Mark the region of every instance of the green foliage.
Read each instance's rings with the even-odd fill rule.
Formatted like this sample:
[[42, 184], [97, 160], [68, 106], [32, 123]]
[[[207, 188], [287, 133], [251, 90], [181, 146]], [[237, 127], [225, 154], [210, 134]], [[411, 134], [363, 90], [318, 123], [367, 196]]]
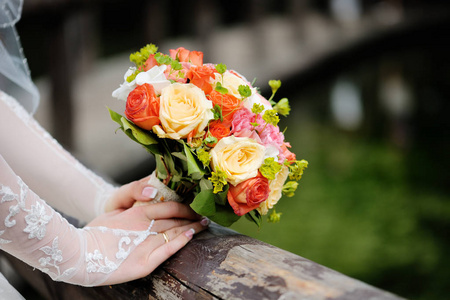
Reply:
[[212, 171], [211, 173], [211, 177], [207, 178], [210, 180], [214, 187], [214, 193], [218, 193], [222, 191], [225, 185], [226, 187], [227, 183], [226, 178], [226, 173], [223, 171], [219, 169], [215, 171]]
[[281, 171], [282, 167], [273, 157], [270, 157], [265, 159], [263, 164], [259, 169], [259, 170], [264, 177], [270, 180], [274, 180], [276, 176], [277, 173]]
[[277, 111], [277, 112], [285, 117], [289, 115], [291, 109], [287, 98], [283, 98], [277, 103], [272, 107]]
[[196, 151], [198, 159], [200, 160], [205, 168], [208, 167], [209, 167], [210, 161], [210, 157], [209, 152], [208, 152], [203, 148], [198, 148]]
[[220, 120], [222, 123], [223, 119], [222, 108], [217, 104], [215, 104], [212, 110], [214, 115], [214, 120]]
[[140, 49], [140, 51], [130, 54], [130, 62], [134, 63], [138, 68], [144, 65], [147, 60], [150, 56], [151, 55], [156, 53], [158, 49], [158, 47], [153, 44], [149, 44]]
[[215, 67], [218, 72], [222, 75], [226, 72], [227, 68], [228, 67], [224, 64], [220, 63], [215, 66]]
[[269, 86], [271, 87], [272, 93], [271, 97], [267, 100], [273, 105], [276, 103], [272, 101], [277, 91], [280, 87], [281, 85], [281, 81], [279, 80], [269, 80]]
[[228, 89], [224, 87], [223, 87], [221, 82], [217, 82], [215, 88], [216, 91], [222, 94], [226, 94], [228, 93]]
[[283, 185], [282, 192], [286, 197], [293, 197], [298, 187], [298, 182], [294, 181], [288, 181]]
[[268, 222], [271, 223], [276, 223], [280, 222], [282, 213], [277, 213], [275, 209], [272, 209], [272, 211], [268, 217]]
[[272, 109], [270, 110], [266, 110], [263, 115], [262, 117], [265, 122], [274, 126], [278, 126], [277, 125], [280, 119], [279, 118], [276, 110]]
[[254, 103], [252, 108], [252, 112], [255, 114], [258, 114], [264, 111], [264, 106], [262, 104]]
[[150, 132], [145, 131], [138, 127], [121, 115], [114, 111], [108, 108], [109, 114], [110, 112], [111, 119], [120, 125], [119, 129], [120, 129], [131, 139], [137, 143], [141, 144], [146, 150], [155, 155], [157, 154], [161, 154], [157, 141]]
[[305, 169], [308, 167], [308, 162], [304, 159], [300, 161], [295, 161], [294, 163], [289, 166], [289, 172], [290, 170], [289, 177], [292, 181], [293, 180], [299, 181], [301, 179]]
[[242, 97], [244, 99], [251, 96], [252, 94], [252, 92], [249, 86], [247, 85], [239, 85], [238, 90], [239, 93]]
[[254, 210], [249, 212], [244, 216], [248, 219], [247, 220], [251, 221], [257, 225], [258, 229], [261, 228], [262, 217], [260, 213], [256, 210]]
[[237, 221], [240, 217], [235, 214], [224, 197], [225, 197], [227, 190], [219, 194], [215, 194], [212, 189], [206, 189], [198, 193], [190, 205], [193, 210], [198, 213], [209, 218], [213, 221], [223, 226], [229, 227], [232, 224]]

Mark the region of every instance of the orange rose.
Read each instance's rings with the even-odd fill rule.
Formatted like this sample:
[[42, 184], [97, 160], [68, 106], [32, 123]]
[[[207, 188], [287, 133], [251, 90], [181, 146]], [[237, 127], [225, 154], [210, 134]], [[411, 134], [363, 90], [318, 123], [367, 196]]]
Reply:
[[292, 147], [291, 146], [290, 144], [285, 142], [281, 146], [282, 154], [288, 162], [292, 162], [296, 160], [296, 155], [287, 149], [288, 147]]
[[[214, 121], [209, 124], [209, 134], [216, 138], [218, 143], [221, 139], [230, 135], [230, 126], [227, 126], [222, 123], [219, 121]], [[217, 144], [215, 143], [213, 144], [206, 144], [208, 145], [206, 146], [213, 147]]]
[[258, 172], [257, 176], [240, 183], [236, 186], [230, 185], [230, 187], [227, 195], [228, 201], [235, 213], [237, 215], [241, 216], [259, 207], [260, 203], [264, 202], [268, 197], [270, 192], [268, 179], [264, 177]]
[[214, 105], [216, 104], [220, 106], [222, 110], [223, 122], [223, 123], [227, 124], [231, 124], [234, 114], [237, 110], [241, 108], [242, 104], [242, 103], [239, 99], [234, 96], [230, 94], [221, 94], [221, 93], [214, 90], [213, 90], [208, 97], [208, 99], [212, 101]]
[[200, 88], [204, 91], [206, 95], [210, 94], [212, 90], [212, 86], [210, 82], [214, 77], [214, 69], [211, 68], [207, 66], [201, 66], [197, 67], [195, 66], [190, 68], [186, 75], [186, 77], [191, 81], [189, 82], [193, 84]]
[[159, 110], [160, 104], [159, 99], [156, 95], [153, 86], [149, 84], [145, 83], [145, 84], [138, 86], [132, 91], [130, 93], [127, 98], [125, 114], [128, 119], [138, 126], [144, 129], [148, 130], [152, 130], [153, 126], [160, 124], [159, 114]]
[[180, 47], [176, 49], [170, 49], [169, 52], [171, 58], [173, 59], [177, 59], [177, 57], [180, 62], [188, 62], [194, 65], [198, 66], [202, 66], [203, 64], [203, 53], [199, 51], [190, 51], [182, 47]]

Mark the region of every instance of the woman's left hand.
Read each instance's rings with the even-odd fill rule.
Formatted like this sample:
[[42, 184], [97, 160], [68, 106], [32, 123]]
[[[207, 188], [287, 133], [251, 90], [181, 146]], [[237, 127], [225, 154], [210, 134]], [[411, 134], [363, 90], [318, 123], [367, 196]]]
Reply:
[[144, 202], [152, 200], [155, 196], [157, 192], [157, 189], [148, 184], [150, 176], [148, 176], [139, 180], [131, 182], [122, 186], [116, 190], [114, 194], [108, 199], [105, 205], [105, 212], [110, 212], [119, 209], [127, 209], [133, 206], [136, 201], [140, 201]]

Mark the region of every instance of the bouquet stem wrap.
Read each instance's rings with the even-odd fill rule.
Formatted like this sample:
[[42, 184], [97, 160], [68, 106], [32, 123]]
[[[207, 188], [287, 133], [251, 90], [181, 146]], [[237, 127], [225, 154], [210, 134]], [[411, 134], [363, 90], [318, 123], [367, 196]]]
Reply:
[[154, 171], [151, 175], [148, 184], [152, 186], [157, 189], [157, 193], [153, 200], [149, 201], [150, 202], [137, 201], [134, 206], [144, 205], [148, 203], [154, 203], [165, 202], [169, 201], [182, 202], [184, 199], [178, 195], [175, 191], [171, 189], [159, 180], [156, 175]]

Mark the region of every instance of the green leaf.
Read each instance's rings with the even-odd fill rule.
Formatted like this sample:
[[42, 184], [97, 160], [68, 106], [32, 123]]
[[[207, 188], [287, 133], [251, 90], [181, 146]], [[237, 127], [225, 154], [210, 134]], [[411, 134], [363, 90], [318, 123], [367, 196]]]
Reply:
[[188, 175], [190, 175], [196, 173], [200, 173], [205, 174], [205, 170], [201, 167], [198, 161], [196, 160], [189, 147], [183, 142], [184, 148], [184, 154], [186, 155], [187, 161], [188, 171]]
[[211, 217], [215, 215], [216, 213], [216, 205], [214, 199], [214, 194], [212, 190], [204, 190], [197, 194], [193, 201], [190, 205], [193, 210], [199, 214], [203, 216]]
[[199, 180], [203, 178], [205, 174], [203, 173], [197, 172], [199, 173], [193, 173], [190, 175], [193, 180]]
[[[155, 155], [161, 154], [158, 144], [158, 140], [154, 138], [148, 133], [142, 130], [127, 120], [120, 114], [114, 111], [109, 108], [107, 108], [110, 114], [112, 120], [119, 124], [121, 129], [129, 138], [138, 143], [144, 146], [145, 149], [152, 154]], [[123, 122], [124, 118], [126, 121], [126, 125], [129, 130], [126, 130]], [[139, 137], [143, 137], [139, 141], [135, 136], [136, 132]], [[132, 128], [131, 130], [131, 126], [135, 126], [134, 133]], [[140, 142], [144, 140], [145, 143]]]
[[261, 227], [262, 217], [260, 213], [256, 210], [253, 210], [249, 212], [245, 215], [246, 217], [246, 218], [255, 223], [258, 227], [259, 228]]
[[130, 130], [133, 136], [139, 144], [146, 145], [156, 144], [159, 142], [148, 133], [144, 131], [140, 128], [131, 122], [129, 121], [124, 117], [123, 118], [122, 116], [121, 121], [123, 125], [123, 130], [126, 131]]
[[226, 94], [228, 93], [228, 89], [222, 86], [223, 85], [219, 82], [217, 82], [216, 85], [215, 90], [220, 93], [222, 94]]
[[231, 226], [235, 222], [240, 219], [240, 216], [236, 215], [233, 211], [230, 206], [226, 206], [216, 205], [216, 212], [213, 216], [209, 217], [210, 219], [220, 225], [227, 227]]
[[202, 180], [201, 178], [199, 185], [200, 185], [200, 189], [203, 191], [204, 190], [211, 189], [212, 191], [213, 187], [212, 183], [208, 180], [204, 178]]
[[215, 104], [213, 109], [212, 109], [214, 116], [214, 120], [220, 120], [222, 123], [223, 119], [222, 108], [217, 104]]
[[156, 166], [157, 174], [158, 172], [158, 177], [162, 179], [166, 179], [168, 176], [167, 170], [164, 163], [163, 156], [161, 155], [155, 155]]
[[229, 185], [228, 184], [224, 186], [224, 191], [218, 192], [220, 193], [215, 194], [215, 202], [220, 205], [226, 205], [227, 203], [227, 194], [229, 189]]
[[110, 114], [111, 119], [117, 123], [122, 127], [123, 127], [123, 125], [121, 121], [122, 115], [121, 115], [118, 113], [112, 110], [108, 107], [107, 108]]
[[187, 158], [185, 154], [181, 152], [172, 152], [171, 154], [176, 157], [180, 159], [180, 160], [187, 161]]
[[166, 166], [169, 170], [170, 174], [172, 177], [171, 181], [178, 182], [180, 179], [181, 181], [181, 173], [177, 167], [174, 161], [173, 157], [170, 153], [166, 153], [165, 155], [164, 153], [164, 161], [166, 165]]

